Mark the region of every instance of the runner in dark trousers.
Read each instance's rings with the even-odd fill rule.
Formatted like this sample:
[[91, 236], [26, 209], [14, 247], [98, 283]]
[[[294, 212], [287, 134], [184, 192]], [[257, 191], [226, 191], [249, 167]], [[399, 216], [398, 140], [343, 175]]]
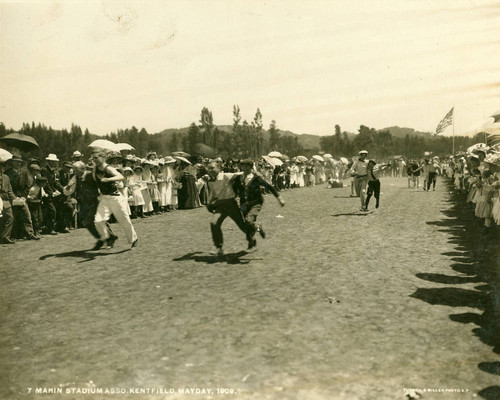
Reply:
[[368, 186], [365, 204], [362, 211], [368, 211], [368, 207], [371, 196], [374, 195], [376, 202], [376, 208], [379, 208], [380, 194], [380, 190], [381, 184], [379, 179], [380, 177], [380, 171], [384, 169], [391, 164], [382, 165], [375, 167], [377, 162], [373, 160], [369, 160], [367, 167]]
[[261, 189], [263, 187], [271, 192], [278, 200], [282, 207], [286, 204], [279, 194], [277, 190], [264, 179], [258, 172], [254, 170], [254, 162], [250, 159], [245, 159], [240, 161], [240, 165], [244, 174], [240, 176], [238, 190], [240, 198], [240, 208], [247, 223], [249, 236], [252, 238], [249, 242], [249, 250], [254, 250], [256, 245], [256, 239], [253, 237], [258, 230], [262, 238], [265, 238], [265, 233], [261, 224], [257, 224], [257, 218], [261, 210], [264, 201]]
[[211, 228], [212, 238], [216, 249], [210, 253], [220, 256], [224, 256], [223, 245], [223, 236], [221, 226], [225, 219], [229, 217], [234, 221], [241, 231], [245, 234], [248, 241], [248, 247], [251, 248], [252, 242], [252, 238], [249, 234], [248, 225], [245, 221], [235, 198], [235, 194], [233, 186], [236, 180], [242, 173], [231, 173], [221, 172], [218, 162], [211, 162], [207, 169], [209, 180], [207, 184], [208, 188], [207, 210], [214, 215], [214, 221], [211, 222]]

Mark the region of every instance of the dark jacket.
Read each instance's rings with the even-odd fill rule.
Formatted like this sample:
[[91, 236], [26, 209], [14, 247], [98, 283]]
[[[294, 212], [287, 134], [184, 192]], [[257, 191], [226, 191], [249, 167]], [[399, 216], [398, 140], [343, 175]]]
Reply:
[[271, 185], [258, 173], [254, 172], [254, 176], [245, 188], [245, 178], [243, 175], [238, 179], [236, 180], [235, 191], [240, 197], [240, 205], [245, 204], [248, 209], [258, 204], [262, 204], [264, 200], [262, 193], [261, 188], [262, 187], [269, 190], [275, 197], [279, 197], [278, 191]]
[[10, 208], [11, 206], [11, 202], [14, 200], [15, 196], [13, 192], [9, 177], [5, 174], [1, 174], [0, 177], [0, 196], [3, 202], [3, 207], [6, 208]]
[[58, 176], [57, 177], [56, 172], [47, 165], [46, 167], [41, 170], [41, 175], [46, 178], [48, 182], [46, 188], [45, 187], [45, 192], [51, 197], [56, 190], [60, 192], [61, 193], [63, 193], [63, 186], [60, 184]]

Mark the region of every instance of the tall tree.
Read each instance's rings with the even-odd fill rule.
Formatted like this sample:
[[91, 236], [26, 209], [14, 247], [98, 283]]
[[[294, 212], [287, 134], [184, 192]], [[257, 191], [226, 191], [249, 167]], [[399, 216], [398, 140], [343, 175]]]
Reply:
[[195, 145], [201, 141], [200, 138], [201, 135], [198, 126], [193, 122], [190, 126], [188, 132], [188, 137], [187, 135], [188, 140], [187, 142], [188, 148], [188, 152], [193, 154]]
[[269, 145], [271, 150], [278, 150], [279, 145], [280, 141], [280, 135], [281, 137], [279, 130], [276, 125], [276, 121], [272, 119], [269, 129], [269, 133], [270, 137], [269, 138]]
[[209, 108], [203, 107], [200, 118], [200, 127], [202, 131], [202, 139], [203, 143], [213, 146], [212, 141], [213, 119], [212, 112], [207, 109]]

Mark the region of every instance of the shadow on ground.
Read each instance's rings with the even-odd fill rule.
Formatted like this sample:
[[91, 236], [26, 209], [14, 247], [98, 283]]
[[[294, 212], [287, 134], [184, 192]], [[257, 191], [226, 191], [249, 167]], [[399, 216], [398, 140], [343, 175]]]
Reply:
[[79, 263], [86, 262], [94, 260], [98, 257], [120, 254], [128, 251], [131, 249], [127, 249], [116, 252], [108, 252], [102, 251], [98, 252], [91, 249], [87, 250], [78, 250], [67, 252], [48, 254], [40, 257], [39, 260], [43, 261], [49, 258], [81, 258], [84, 260], [78, 261]]
[[173, 261], [185, 261], [190, 260], [201, 263], [212, 264], [220, 263], [235, 264], [249, 264], [251, 260], [249, 259], [242, 259], [242, 257], [250, 253], [245, 251], [241, 251], [236, 253], [227, 253], [222, 256], [212, 255], [207, 255], [201, 252], [192, 252], [188, 253], [181, 257], [173, 259]]
[[[481, 232], [482, 222], [474, 216], [473, 209], [466, 203], [464, 194], [457, 193], [449, 182], [450, 197], [449, 202], [451, 207], [443, 211], [444, 216], [443, 220], [426, 222], [427, 224], [441, 227], [440, 231], [450, 234], [449, 242], [455, 245], [455, 251], [441, 253], [450, 258], [452, 270], [465, 275], [461, 276], [440, 274], [418, 273], [417, 277], [424, 280], [441, 284], [450, 285], [469, 283], [479, 283], [473, 290], [454, 287], [419, 288], [410, 296], [434, 305], [444, 305], [454, 307], [469, 307], [477, 309], [478, 313], [472, 312], [450, 315], [451, 320], [459, 323], [476, 325], [472, 330], [482, 342], [493, 348], [493, 353], [500, 354], [500, 278], [499, 274], [500, 260], [499, 234], [498, 228], [493, 233], [485, 234]], [[492, 353], [493, 360], [487, 360], [478, 364], [478, 368], [485, 373], [500, 375], [500, 360]], [[478, 392], [479, 396], [487, 400], [500, 399], [500, 386], [495, 385], [485, 388]]]
[[354, 212], [346, 213], [342, 213], [332, 214], [331, 216], [335, 217], [342, 216], [364, 216], [369, 215], [373, 213], [373, 211], [362, 212], [360, 211], [356, 211]]

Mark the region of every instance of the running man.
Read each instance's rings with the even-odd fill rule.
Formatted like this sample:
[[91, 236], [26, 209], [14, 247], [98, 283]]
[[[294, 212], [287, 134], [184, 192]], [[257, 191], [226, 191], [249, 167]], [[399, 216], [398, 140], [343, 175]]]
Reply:
[[265, 233], [261, 224], [257, 224], [257, 218], [262, 208], [264, 200], [261, 189], [263, 187], [271, 192], [275, 196], [282, 207], [286, 204], [277, 190], [264, 179], [254, 168], [254, 162], [250, 159], [245, 159], [240, 161], [240, 165], [243, 173], [240, 177], [238, 188], [238, 192], [240, 197], [240, 208], [247, 224], [249, 240], [249, 250], [254, 250], [256, 247], [256, 240], [254, 236], [257, 231], [265, 239]]
[[235, 192], [233, 186], [237, 178], [243, 174], [241, 172], [235, 173], [229, 173], [221, 172], [220, 164], [212, 160], [208, 166], [207, 170], [209, 178], [207, 183], [208, 189], [207, 209], [214, 215], [214, 219], [211, 223], [211, 228], [212, 238], [216, 249], [211, 253], [220, 257], [224, 255], [223, 246], [223, 235], [221, 227], [225, 219], [229, 217], [234, 221], [241, 231], [245, 234], [248, 241], [248, 249], [253, 248], [253, 239], [249, 232], [248, 225], [244, 219], [241, 211], [235, 198]]
[[96, 247], [97, 248], [107, 242], [109, 247], [113, 246], [109, 243], [110, 235], [107, 222], [112, 214], [113, 214], [121, 227], [124, 231], [128, 241], [133, 249], [138, 243], [138, 238], [129, 216], [128, 211], [128, 199], [120, 193], [117, 187], [118, 182], [124, 180], [123, 175], [106, 163], [107, 152], [103, 150], [97, 150], [92, 155], [92, 160], [94, 164], [93, 176], [99, 190], [100, 196], [95, 216], [95, 226], [99, 234], [100, 239]]

